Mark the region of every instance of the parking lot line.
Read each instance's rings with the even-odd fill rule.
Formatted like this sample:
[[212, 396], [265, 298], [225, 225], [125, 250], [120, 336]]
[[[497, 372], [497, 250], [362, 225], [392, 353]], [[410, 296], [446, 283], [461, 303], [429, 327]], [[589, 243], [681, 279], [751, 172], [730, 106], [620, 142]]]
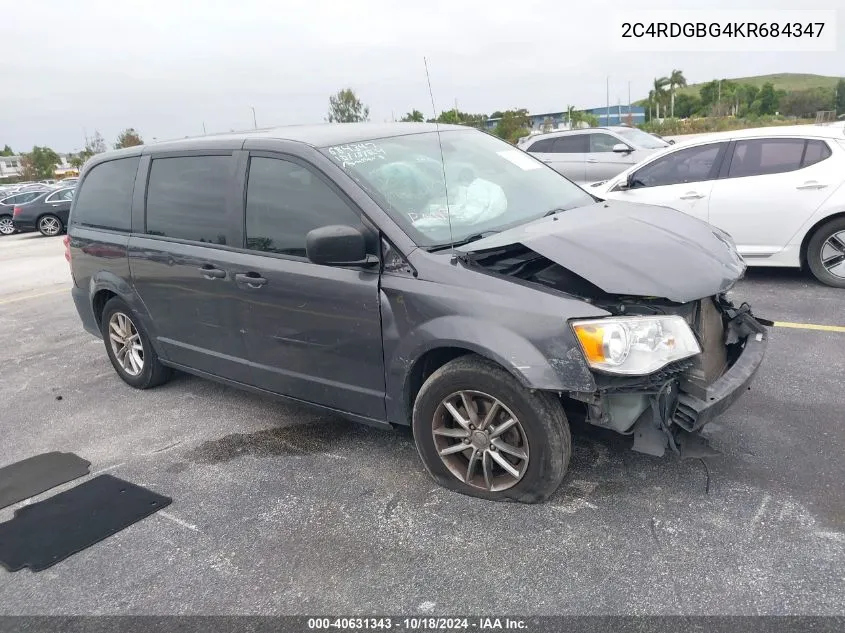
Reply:
[[837, 332], [841, 332], [845, 333], [845, 326], [822, 325], [816, 324], [785, 322], [774, 322], [774, 326], [781, 327], [799, 329], [815, 330]]
[[70, 291], [68, 287], [63, 287], [63, 288], [46, 292], [26, 295], [22, 296], [15, 297], [8, 299], [4, 299], [0, 300], [0, 305], [3, 305], [20, 301], [42, 297]]

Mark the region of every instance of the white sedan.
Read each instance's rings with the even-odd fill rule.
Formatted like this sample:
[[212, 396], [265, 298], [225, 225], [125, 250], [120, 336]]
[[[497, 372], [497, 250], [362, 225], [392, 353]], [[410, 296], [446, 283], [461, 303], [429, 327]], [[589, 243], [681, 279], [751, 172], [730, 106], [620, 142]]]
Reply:
[[679, 144], [652, 156], [607, 181], [586, 188], [597, 197], [668, 206], [697, 217], [722, 229], [732, 236], [748, 266], [807, 267], [820, 282], [845, 289], [845, 125], [829, 124], [761, 128], [714, 134]]

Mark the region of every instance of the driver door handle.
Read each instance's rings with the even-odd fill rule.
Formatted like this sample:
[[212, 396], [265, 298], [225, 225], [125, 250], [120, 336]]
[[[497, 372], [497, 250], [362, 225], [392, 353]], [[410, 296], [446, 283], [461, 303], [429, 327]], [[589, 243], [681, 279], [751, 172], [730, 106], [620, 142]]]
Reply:
[[598, 162], [597, 159], [591, 158], [589, 158], [585, 160], [587, 161], [585, 162], [590, 163], [594, 163]]
[[226, 273], [224, 270], [220, 269], [208, 264], [206, 264], [198, 268], [204, 278], [208, 279], [222, 279], [226, 277]]
[[827, 184], [818, 183], [817, 181], [808, 181], [803, 184], [796, 187], [796, 189], [802, 190], [809, 189], [821, 189], [827, 187]]
[[690, 191], [680, 197], [680, 199], [685, 200], [692, 200], [699, 199], [705, 197], [704, 195], [694, 191]]

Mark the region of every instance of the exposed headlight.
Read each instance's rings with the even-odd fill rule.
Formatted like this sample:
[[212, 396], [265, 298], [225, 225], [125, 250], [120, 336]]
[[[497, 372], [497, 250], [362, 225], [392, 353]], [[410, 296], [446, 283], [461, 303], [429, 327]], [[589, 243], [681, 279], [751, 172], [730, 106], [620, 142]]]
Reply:
[[597, 319], [573, 321], [572, 325], [588, 364], [594, 369], [616, 374], [635, 375], [645, 375], [658, 370], [672, 362], [692, 356], [701, 352], [700, 345], [686, 321], [678, 315], [663, 316], [611, 317]]

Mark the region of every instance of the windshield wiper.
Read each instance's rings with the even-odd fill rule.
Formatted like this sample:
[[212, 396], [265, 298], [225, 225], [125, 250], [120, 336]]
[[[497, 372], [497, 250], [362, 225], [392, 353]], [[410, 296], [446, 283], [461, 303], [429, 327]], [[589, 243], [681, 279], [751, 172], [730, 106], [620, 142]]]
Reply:
[[434, 252], [455, 247], [462, 246], [500, 232], [499, 230], [490, 230], [474, 234], [457, 241], [449, 243], [436, 245], [428, 248], [428, 252]]

